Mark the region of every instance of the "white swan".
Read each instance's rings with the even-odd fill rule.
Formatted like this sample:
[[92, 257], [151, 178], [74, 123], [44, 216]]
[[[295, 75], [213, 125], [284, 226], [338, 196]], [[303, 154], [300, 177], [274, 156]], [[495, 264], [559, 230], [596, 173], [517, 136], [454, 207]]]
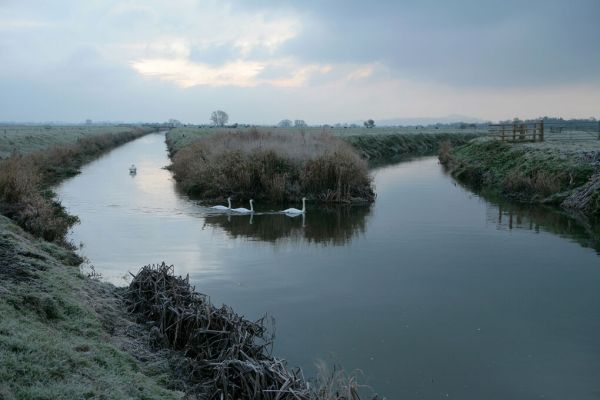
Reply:
[[231, 210], [231, 197], [229, 197], [227, 198], [228, 202], [228, 207], [221, 205], [212, 206], [211, 208], [217, 210]]
[[252, 199], [249, 201], [250, 205], [250, 209], [245, 208], [241, 207], [242, 208], [237, 208], [230, 210], [232, 211], [240, 213], [252, 213], [254, 212], [253, 205], [253, 201]]
[[294, 208], [289, 208], [285, 210], [282, 211], [282, 213], [291, 215], [295, 215], [304, 214], [306, 211], [306, 207], [305, 203], [306, 199], [304, 196], [302, 199], [302, 208], [301, 210]]

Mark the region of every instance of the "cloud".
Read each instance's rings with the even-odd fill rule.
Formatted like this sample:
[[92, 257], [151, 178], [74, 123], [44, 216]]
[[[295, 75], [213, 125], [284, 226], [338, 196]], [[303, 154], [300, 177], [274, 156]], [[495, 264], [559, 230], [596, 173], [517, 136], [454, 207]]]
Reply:
[[598, 0], [536, 0], [528, 1], [458, 0], [454, 2], [385, 0], [372, 3], [356, 0], [307, 1], [276, 0], [116, 0], [77, 2], [71, 0], [41, 1], [0, 0], [0, 91], [0, 119], [113, 119], [154, 120], [160, 117], [203, 122], [214, 108], [226, 109], [238, 122], [275, 122], [285, 117], [316, 122], [336, 122], [360, 119], [457, 114], [499, 119], [547, 114], [588, 117], [597, 114], [600, 52], [595, 51], [600, 32]]
[[[132, 67], [139, 73], [146, 77], [155, 78], [174, 83], [183, 88], [188, 88], [196, 86], [228, 86], [251, 87], [263, 84], [284, 87], [298, 87], [305, 83], [315, 73], [327, 73], [332, 69], [328, 66], [312, 65], [296, 66], [290, 60], [249, 61], [241, 59], [229, 62], [219, 66], [215, 66], [191, 61], [183, 58], [177, 59], [159, 58], [140, 60], [132, 63]], [[269, 67], [287, 71], [284, 75], [276, 77], [268, 78], [260, 75]]]

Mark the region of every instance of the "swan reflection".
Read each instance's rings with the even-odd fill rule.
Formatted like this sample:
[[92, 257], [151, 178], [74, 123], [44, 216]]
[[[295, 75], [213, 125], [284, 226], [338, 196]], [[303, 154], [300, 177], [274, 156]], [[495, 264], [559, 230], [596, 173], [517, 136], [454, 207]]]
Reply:
[[246, 215], [227, 214], [215, 215], [209, 215], [205, 217], [205, 225], [224, 230], [233, 238], [243, 237], [258, 241], [273, 242], [286, 239], [296, 241], [302, 241], [326, 245], [344, 245], [357, 235], [365, 232], [367, 220], [371, 212], [371, 206], [359, 206], [337, 205], [308, 211], [304, 213], [287, 214], [278, 212], [256, 212]]

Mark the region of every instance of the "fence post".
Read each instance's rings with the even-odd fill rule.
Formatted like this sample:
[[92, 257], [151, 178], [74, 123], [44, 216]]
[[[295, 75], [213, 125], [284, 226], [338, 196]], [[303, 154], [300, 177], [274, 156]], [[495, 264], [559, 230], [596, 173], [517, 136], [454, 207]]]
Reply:
[[540, 121], [540, 141], [543, 142], [544, 140], [544, 120]]

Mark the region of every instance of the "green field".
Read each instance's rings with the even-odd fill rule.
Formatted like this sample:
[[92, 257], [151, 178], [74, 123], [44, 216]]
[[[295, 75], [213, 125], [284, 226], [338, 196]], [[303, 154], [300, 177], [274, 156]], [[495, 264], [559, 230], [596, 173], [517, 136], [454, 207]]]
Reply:
[[43, 126], [37, 125], [0, 125], [0, 158], [6, 158], [15, 152], [21, 154], [27, 154], [52, 147], [64, 146], [76, 143], [78, 139], [102, 134], [126, 132], [130, 131], [135, 127], [132, 125], [104, 125], [100, 126], [76, 125], [64, 125], [66, 126], [52, 125]]

